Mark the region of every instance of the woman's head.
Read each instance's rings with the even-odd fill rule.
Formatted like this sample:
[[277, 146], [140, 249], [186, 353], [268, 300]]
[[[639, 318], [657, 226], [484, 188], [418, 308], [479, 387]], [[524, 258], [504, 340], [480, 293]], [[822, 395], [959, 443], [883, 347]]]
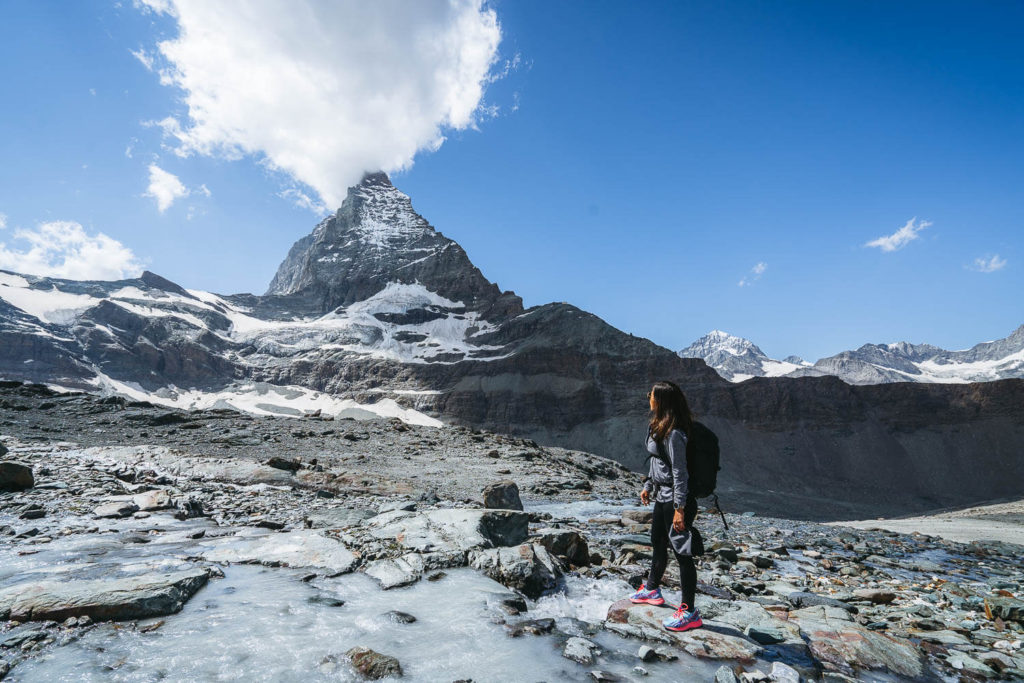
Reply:
[[650, 432], [659, 441], [664, 440], [673, 429], [678, 429], [689, 435], [692, 423], [692, 416], [686, 399], [681, 389], [675, 383], [668, 381], [660, 381], [654, 384], [648, 396], [651, 411]]

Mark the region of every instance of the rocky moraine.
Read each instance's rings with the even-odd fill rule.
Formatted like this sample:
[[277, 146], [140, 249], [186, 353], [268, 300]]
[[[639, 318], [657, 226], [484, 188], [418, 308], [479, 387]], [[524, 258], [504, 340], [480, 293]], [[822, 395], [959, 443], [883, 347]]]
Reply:
[[466, 428], [413, 426], [398, 421], [260, 417], [219, 410], [180, 412], [114, 397], [56, 393], [42, 386], [7, 382], [0, 387], [0, 677], [18, 681], [53, 680], [73, 674], [76, 680], [582, 680], [847, 681], [1018, 680], [1024, 677], [1024, 587], [1019, 546], [994, 542], [955, 543], [941, 538], [743, 515], [743, 500], [730, 499], [729, 530], [708, 510], [697, 518], [711, 551], [699, 562], [705, 628], [676, 635], [659, 628], [667, 610], [621, 601], [642, 579], [650, 554], [647, 510], [634, 505], [641, 478], [609, 459]]

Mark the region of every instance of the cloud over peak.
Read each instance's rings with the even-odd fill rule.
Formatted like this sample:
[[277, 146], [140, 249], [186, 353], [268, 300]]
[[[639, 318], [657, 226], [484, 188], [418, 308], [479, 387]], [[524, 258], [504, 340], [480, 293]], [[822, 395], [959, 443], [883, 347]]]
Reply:
[[[151, 10], [174, 18], [179, 35], [157, 45], [161, 82], [182, 91], [188, 118], [167, 118], [161, 124], [166, 134], [177, 140], [177, 153], [235, 157], [252, 154], [315, 191], [322, 201], [333, 208], [340, 203], [348, 186], [356, 183], [364, 171], [408, 169], [418, 152], [436, 150], [444, 143], [446, 131], [473, 128], [481, 114], [485, 88], [494, 78], [501, 32], [495, 12], [478, 0], [383, 0], [335, 3], [318, 0], [259, 0], [243, 3], [219, 3], [202, 0], [141, 0]], [[151, 55], [139, 51], [139, 60], [146, 64]]]
[[930, 221], [923, 220], [919, 221], [914, 217], [909, 220], [905, 225], [892, 234], [879, 237], [866, 243], [865, 247], [879, 248], [884, 252], [892, 252], [900, 249], [918, 238], [921, 231], [932, 225]]

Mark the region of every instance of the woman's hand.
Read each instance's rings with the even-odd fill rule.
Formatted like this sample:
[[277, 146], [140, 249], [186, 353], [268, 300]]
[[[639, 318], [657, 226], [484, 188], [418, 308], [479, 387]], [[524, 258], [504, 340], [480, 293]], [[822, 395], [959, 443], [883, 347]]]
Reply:
[[640, 493], [640, 498], [642, 505], [648, 505], [650, 501], [650, 494], [648, 490], [644, 489]]
[[680, 533], [686, 530], [685, 522], [682, 510], [677, 509], [674, 513], [672, 524], [674, 530]]

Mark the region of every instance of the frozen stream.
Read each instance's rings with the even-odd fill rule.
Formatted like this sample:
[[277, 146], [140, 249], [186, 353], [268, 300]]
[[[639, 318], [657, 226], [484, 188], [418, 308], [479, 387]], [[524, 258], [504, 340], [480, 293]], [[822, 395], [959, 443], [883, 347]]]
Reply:
[[[338, 681], [359, 680], [342, 656], [350, 647], [365, 646], [399, 659], [408, 681], [491, 681], [590, 680], [589, 671], [599, 668], [633, 680], [640, 641], [624, 639], [598, 628], [612, 602], [631, 591], [627, 583], [614, 579], [568, 578], [560, 592], [540, 598], [524, 616], [507, 617], [488, 596], [508, 590], [470, 568], [451, 570], [437, 582], [424, 580], [406, 588], [382, 591], [374, 580], [361, 573], [303, 581], [309, 571], [248, 565], [225, 566], [225, 578], [211, 580], [177, 615], [132, 623], [97, 625], [72, 642], [55, 646], [13, 668], [6, 681]], [[0, 546], [0, 584], [65, 576], [96, 578], [145, 569], [171, 570], [186, 565], [198, 542], [209, 543], [218, 528], [204, 521], [176, 522], [165, 515], [127, 524], [140, 529], [119, 533], [70, 535], [39, 546], [36, 554], [15, 554], [13, 546]], [[685, 656], [680, 661], [645, 663], [648, 681], [707, 680], [718, 665]], [[571, 635], [585, 635], [604, 650], [594, 666], [583, 666], [561, 656], [564, 642]], [[557, 626], [551, 634], [511, 637], [501, 622], [554, 617]], [[416, 616], [414, 624], [399, 623], [386, 614], [394, 609]], [[125, 535], [149, 534], [150, 543], [124, 543]], [[201, 528], [208, 533], [201, 542], [187, 538]], [[148, 633], [144, 628], [159, 621], [165, 623]], [[217, 542], [229, 545], [237, 541], [229, 537]]]

